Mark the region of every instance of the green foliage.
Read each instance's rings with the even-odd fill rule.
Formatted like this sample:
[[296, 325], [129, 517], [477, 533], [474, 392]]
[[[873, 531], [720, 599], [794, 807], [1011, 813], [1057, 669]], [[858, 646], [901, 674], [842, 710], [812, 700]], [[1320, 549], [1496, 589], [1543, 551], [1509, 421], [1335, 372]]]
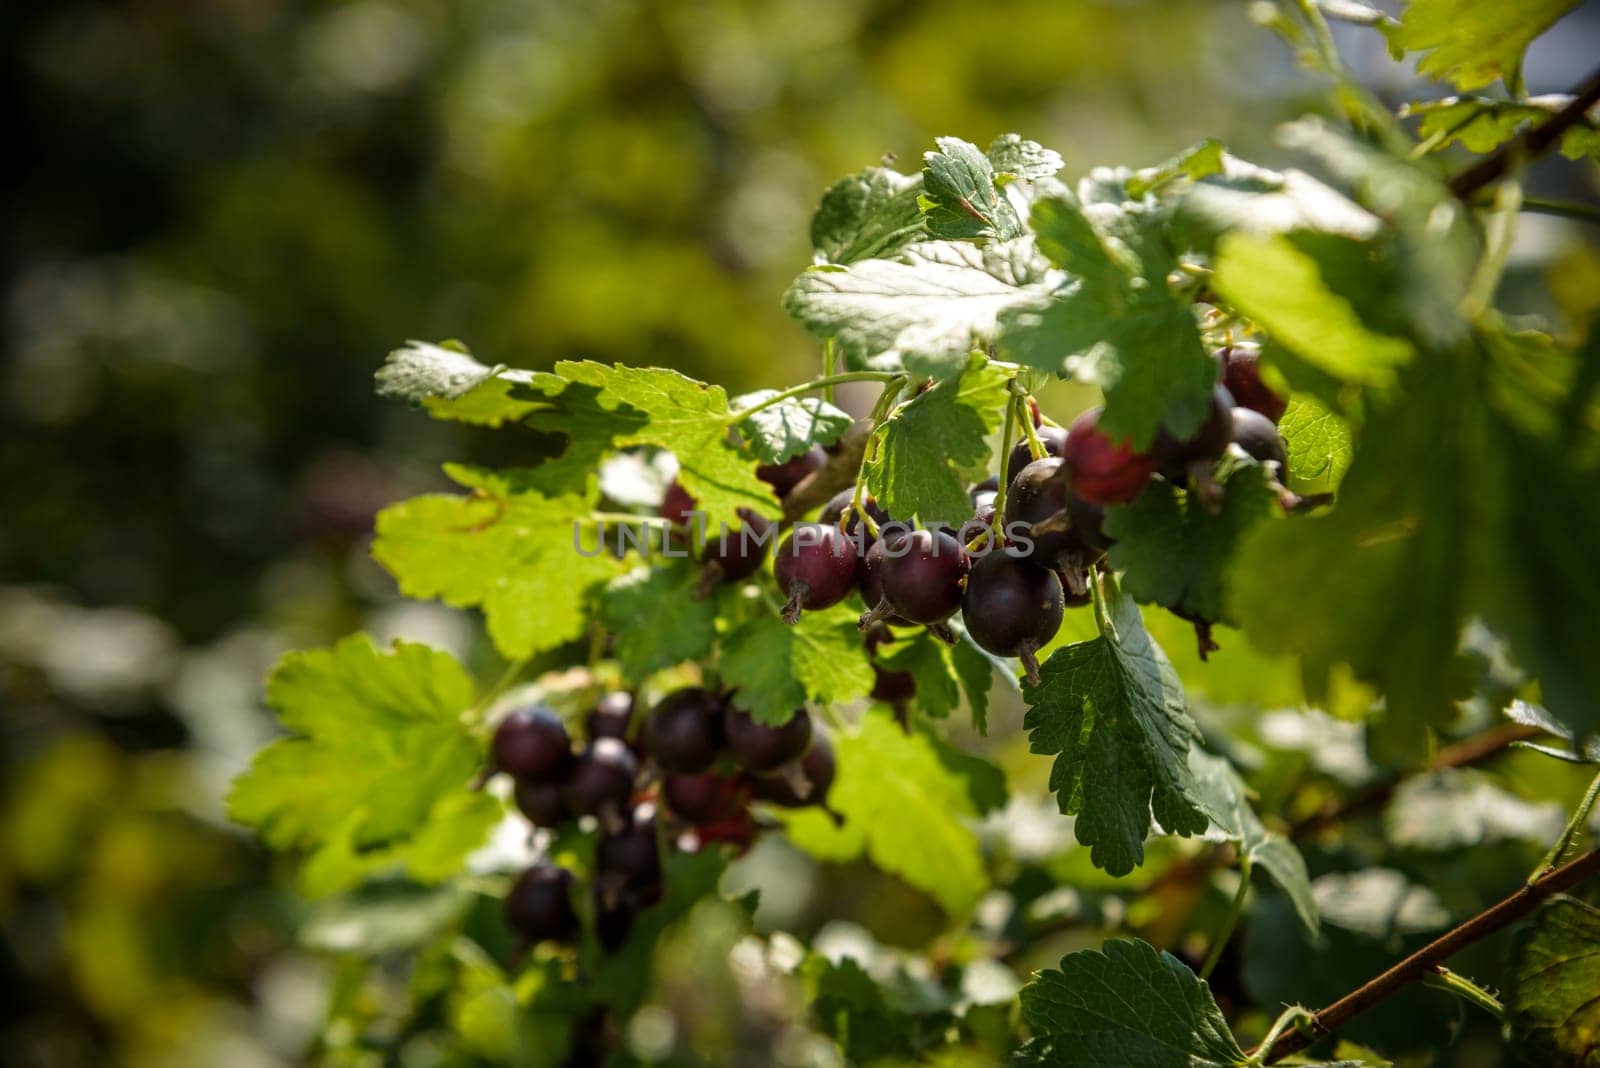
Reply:
[[762, 614], [739, 625], [724, 641], [719, 665], [724, 682], [735, 690], [733, 702], [758, 721], [775, 725], [787, 722], [807, 700], [828, 704], [849, 702], [864, 696], [873, 688], [873, 673], [856, 624], [856, 613], [844, 608], [804, 613], [797, 625], [786, 625], [774, 614]]
[[308, 856], [301, 883], [307, 894], [324, 895], [353, 887], [369, 876], [399, 870], [422, 882], [440, 882], [455, 875], [464, 856], [479, 845], [502, 811], [497, 799], [468, 791], [468, 783], [485, 758], [481, 746], [464, 727], [462, 717], [472, 697], [472, 682], [453, 657], [409, 642], [383, 653], [366, 635], [353, 635], [330, 649], [289, 654], [275, 669], [268, 683], [268, 699], [293, 737], [273, 743], [258, 754], [251, 767], [236, 780], [228, 800], [230, 816], [255, 828], [276, 848], [306, 850]]
[[1518, 940], [1513, 967], [1513, 989], [1508, 1002], [1513, 1039], [1527, 1055], [1551, 1063], [1593, 1067], [1600, 1044], [1600, 938], [1600, 908], [1562, 894], [1544, 905]]
[[[779, 463], [805, 452], [813, 446], [832, 444], [852, 423], [849, 414], [817, 397], [788, 398], [762, 408], [740, 423], [740, 428], [752, 452], [765, 463]], [[731, 403], [736, 411], [744, 411], [770, 401], [777, 391], [761, 390], [735, 398]]]
[[1399, 49], [1425, 53], [1419, 61], [1419, 71], [1426, 76], [1449, 80], [1462, 90], [1480, 88], [1499, 78], [1512, 87], [1520, 83], [1523, 54], [1529, 43], [1577, 5], [1577, 0], [1527, 0], [1509, 5], [1490, 0], [1411, 0], [1391, 38]]
[[1296, 486], [1315, 491], [1330, 491], [1338, 488], [1353, 458], [1354, 452], [1352, 434], [1348, 423], [1316, 399], [1309, 397], [1296, 397], [1291, 400], [1278, 426], [1288, 452], [1288, 477]]
[[924, 159], [922, 207], [931, 236], [943, 239], [993, 238], [1003, 240], [1018, 237], [1022, 231], [1022, 225], [1005, 194], [997, 185], [997, 177], [993, 163], [976, 146], [956, 138], [938, 138], [938, 151], [925, 153]]
[[614, 638], [613, 652], [626, 679], [637, 684], [655, 673], [683, 661], [698, 659], [710, 651], [715, 636], [716, 602], [700, 596], [700, 569], [688, 562], [658, 567], [639, 567], [609, 583], [601, 593], [598, 605], [598, 620]]
[[[1474, 152], [1483, 153], [1493, 151], [1531, 127], [1548, 119], [1572, 100], [1565, 94], [1550, 94], [1518, 102], [1479, 97], [1452, 97], [1409, 104], [1402, 110], [1405, 116], [1421, 117], [1417, 132], [1426, 140], [1436, 139], [1440, 148], [1458, 142]], [[1590, 123], [1579, 123], [1561, 135], [1559, 147], [1560, 154], [1573, 161], [1587, 157], [1600, 161], [1600, 130]]]

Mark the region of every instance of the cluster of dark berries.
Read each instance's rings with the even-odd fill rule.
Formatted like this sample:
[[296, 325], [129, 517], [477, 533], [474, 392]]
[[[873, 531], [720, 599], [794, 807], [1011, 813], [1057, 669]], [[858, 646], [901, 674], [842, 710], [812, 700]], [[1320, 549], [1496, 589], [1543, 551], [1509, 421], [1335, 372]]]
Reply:
[[[562, 719], [542, 705], [514, 711], [499, 722], [491, 742], [492, 767], [513, 777], [515, 804], [534, 827], [555, 829], [586, 815], [599, 824], [592, 889], [594, 934], [607, 951], [623, 945], [639, 911], [658, 902], [662, 894], [663, 849], [729, 843], [743, 851], [759, 829], [748, 807], [753, 799], [783, 806], [824, 805], [835, 772], [832, 748], [801, 708], [784, 727], [763, 726], [710, 690], [686, 687], [663, 697], [635, 731], [632, 695], [623, 692], [607, 693], [585, 717], [587, 744], [577, 751]], [[524, 946], [544, 942], [572, 942], [581, 926], [572, 901], [577, 882], [571, 870], [540, 860], [518, 876], [504, 902], [507, 923]]]

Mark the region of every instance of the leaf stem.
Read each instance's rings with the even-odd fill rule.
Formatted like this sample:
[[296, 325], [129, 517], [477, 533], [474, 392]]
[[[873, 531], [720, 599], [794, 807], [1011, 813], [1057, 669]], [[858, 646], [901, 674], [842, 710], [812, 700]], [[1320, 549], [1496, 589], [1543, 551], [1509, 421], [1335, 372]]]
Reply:
[[1254, 1065], [1265, 1064], [1275, 1044], [1290, 1026], [1313, 1018], [1313, 1014], [1302, 1005], [1290, 1005], [1281, 1012], [1250, 1058], [1249, 1064]]
[[1427, 974], [1437, 974], [1434, 967], [1466, 947], [1501, 930], [1527, 915], [1546, 899], [1600, 873], [1600, 849], [1594, 850], [1522, 887], [1315, 1014], [1308, 1030], [1287, 1035], [1260, 1064], [1300, 1051]]
[[1505, 1006], [1498, 998], [1471, 980], [1441, 964], [1435, 966], [1432, 972], [1424, 975], [1422, 981], [1424, 985], [1449, 992], [1478, 1007], [1503, 1022], [1506, 1014]]
[[991, 521], [991, 526], [998, 544], [1003, 544], [1004, 513], [1009, 480], [1012, 473], [1008, 470], [1010, 451], [1015, 432], [1016, 403], [1018, 398], [1014, 395], [1008, 395], [1004, 416], [1001, 443], [999, 479], [994, 504], [994, 514]]
[[[881, 442], [877, 432], [889, 413], [905, 384], [904, 376], [896, 376], [888, 384], [876, 402], [870, 416], [872, 424], [865, 445], [861, 467], [876, 458]], [[851, 507], [874, 538], [879, 532], [877, 524], [864, 507], [864, 479], [858, 470]]]
[[1600, 226], [1600, 209], [1592, 205], [1528, 196], [1522, 199], [1521, 210], [1525, 212], [1543, 214], [1570, 219]]
[[[1031, 413], [1028, 408], [1029, 392], [1021, 383], [1017, 377], [1010, 380], [1009, 388], [1019, 404], [1017, 411], [1029, 449], [1030, 455], [1033, 460], [1044, 458], [1048, 453], [1037, 432]], [[1009, 441], [1005, 447], [1011, 447]]]
[[[837, 358], [836, 342], [832, 336], [824, 340], [823, 355], [823, 376], [825, 380], [831, 378], [836, 374]], [[823, 388], [823, 399], [828, 403], [833, 403], [835, 399], [835, 383], [829, 381]]]
[[1317, 47], [1317, 51], [1327, 73], [1343, 82], [1342, 61], [1328, 23], [1319, 4], [1314, 0], [1296, 0], [1296, 4], [1305, 20], [1310, 27]]
[[1586, 825], [1589, 817], [1600, 797], [1600, 773], [1598, 771], [1556, 842], [1529, 877], [1528, 882], [1532, 884], [1560, 863]]
[[781, 391], [747, 408], [732, 412], [724, 417], [724, 422], [730, 425], [738, 424], [758, 412], [787, 400], [800, 396], [817, 389], [827, 389], [837, 384], [859, 381], [874, 381], [887, 383], [901, 377], [899, 373], [882, 371], [852, 371], [823, 376]]
[[1202, 980], [1207, 979], [1218, 964], [1244, 910], [1250, 893], [1251, 859], [1246, 855], [1241, 855], [1239, 868], [1240, 884], [1222, 924], [1213, 938], [1206, 958], [1198, 974]]
[[1576, 89], [1571, 100], [1548, 120], [1525, 132], [1490, 156], [1484, 158], [1448, 181], [1451, 191], [1461, 200], [1470, 200], [1475, 194], [1497, 181], [1511, 167], [1513, 160], [1532, 160], [1551, 148], [1566, 130], [1585, 119], [1589, 108], [1600, 101], [1600, 68], [1596, 68]]

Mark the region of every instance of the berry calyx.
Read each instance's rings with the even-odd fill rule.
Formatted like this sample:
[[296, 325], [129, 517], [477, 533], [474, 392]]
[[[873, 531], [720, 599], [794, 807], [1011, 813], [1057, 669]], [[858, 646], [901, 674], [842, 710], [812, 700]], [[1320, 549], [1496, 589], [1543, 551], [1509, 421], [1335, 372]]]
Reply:
[[791, 765], [799, 774], [787, 774], [787, 768], [776, 775], [751, 777], [751, 790], [756, 799], [784, 807], [820, 806], [824, 804], [835, 777], [836, 765], [834, 751], [825, 734], [817, 733], [810, 748], [797, 764]]
[[1260, 375], [1260, 351], [1255, 345], [1231, 346], [1216, 353], [1223, 367], [1223, 382], [1239, 406], [1256, 411], [1275, 423], [1282, 419], [1287, 407], [1287, 400], [1266, 384]]
[[1213, 388], [1210, 407], [1202, 425], [1188, 438], [1180, 439], [1163, 428], [1157, 434], [1150, 452], [1157, 471], [1170, 481], [1179, 485], [1187, 482], [1191, 465], [1212, 463], [1221, 457], [1233, 437], [1231, 413], [1234, 406], [1234, 397], [1224, 386], [1219, 385]]
[[663, 781], [662, 794], [673, 813], [689, 823], [699, 825], [732, 819], [744, 811], [748, 797], [748, 788], [741, 776], [708, 773], [696, 775], [667, 775]]
[[963, 583], [971, 565], [964, 548], [954, 535], [941, 531], [917, 530], [896, 538], [883, 540], [884, 552], [881, 567], [883, 597], [899, 616], [914, 623], [928, 625], [939, 623], [953, 615], [960, 607]]
[[573, 815], [564, 798], [564, 783], [517, 781], [514, 790], [514, 799], [518, 808], [531, 824], [537, 827], [553, 829], [568, 821]]
[[1276, 425], [1266, 416], [1250, 408], [1238, 407], [1232, 410], [1231, 417], [1234, 442], [1249, 455], [1265, 466], [1277, 465], [1273, 476], [1281, 480], [1287, 470], [1287, 454], [1285, 445]]
[[[1045, 457], [1064, 457], [1069, 434], [1067, 430], [1054, 426], [1038, 426], [1037, 435], [1045, 448]], [[1013, 479], [1025, 467], [1035, 459], [1031, 452], [1027, 438], [1023, 436], [1014, 446], [1009, 456], [1006, 472]]]
[[547, 862], [539, 862], [522, 872], [512, 885], [504, 901], [504, 913], [508, 925], [527, 945], [546, 941], [561, 942], [569, 940], [577, 933], [579, 924], [570, 898], [575, 879], [569, 870]]
[[612, 691], [602, 696], [592, 710], [586, 715], [585, 724], [587, 735], [590, 740], [602, 737], [608, 737], [626, 740], [629, 732], [634, 704], [633, 695], [626, 691]]
[[780, 547], [775, 562], [775, 575], [780, 589], [788, 599], [783, 612], [784, 622], [796, 623], [803, 610], [821, 610], [843, 601], [855, 586], [858, 561], [856, 541], [838, 527], [824, 523], [798, 524]]
[[722, 747], [722, 727], [723, 703], [717, 695], [696, 686], [675, 691], [665, 696], [651, 712], [644, 726], [644, 738], [649, 751], [663, 770], [675, 774], [694, 774], [705, 771], [713, 765]]
[[1002, 551], [983, 556], [972, 568], [963, 603], [963, 620], [970, 635], [979, 646], [995, 655], [1020, 657], [1030, 682], [1037, 684], [1040, 678], [1034, 652], [1049, 641], [1060, 627], [1064, 610], [1062, 586], [1055, 573], [1028, 560], [1015, 558]]
[[1099, 428], [1100, 409], [1091, 409], [1074, 420], [1069, 430], [1064, 455], [1068, 467], [1072, 493], [1095, 504], [1125, 503], [1137, 497], [1149, 480], [1155, 468], [1150, 455], [1136, 452], [1127, 441], [1116, 441]]
[[519, 780], [542, 781], [558, 777], [567, 769], [572, 759], [571, 740], [561, 719], [553, 712], [541, 705], [513, 711], [497, 725], [491, 743], [490, 752], [493, 766]]
[[786, 723], [776, 726], [759, 723], [746, 712], [730, 707], [724, 715], [724, 732], [730, 753], [741, 768], [755, 774], [771, 773], [804, 754], [812, 739], [812, 723], [805, 709], [797, 709]]
[[757, 477], [768, 483], [779, 498], [786, 497], [802, 480], [826, 464], [827, 456], [820, 446], [812, 446], [810, 449], [780, 463], [759, 465], [756, 469]]
[[606, 829], [610, 830], [626, 825], [623, 816], [631, 799], [638, 763], [626, 744], [615, 738], [601, 738], [593, 741], [577, 760], [565, 785], [564, 800], [576, 815], [596, 815]]

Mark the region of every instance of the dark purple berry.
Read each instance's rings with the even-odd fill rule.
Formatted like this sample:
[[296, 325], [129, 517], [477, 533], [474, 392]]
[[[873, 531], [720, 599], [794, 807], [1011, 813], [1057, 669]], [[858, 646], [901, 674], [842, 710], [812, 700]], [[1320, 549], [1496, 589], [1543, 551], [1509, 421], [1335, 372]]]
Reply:
[[1217, 354], [1223, 366], [1223, 384], [1227, 387], [1239, 406], [1256, 411], [1275, 423], [1281, 419], [1287, 407], [1287, 401], [1264, 382], [1260, 374], [1259, 351], [1254, 345], [1225, 348]]
[[[1050, 566], [1067, 553], [1082, 553], [1083, 545], [1071, 527], [1070, 514], [1064, 515], [1070, 493], [1064, 459], [1050, 457], [1030, 463], [1019, 471], [1008, 489], [1005, 505], [1004, 522], [1008, 531], [1017, 523], [1028, 529], [1033, 545], [1029, 557], [1044, 566]], [[1060, 528], [1038, 533], [1033, 527], [1048, 522]]]
[[713, 581], [736, 582], [747, 578], [759, 569], [768, 551], [768, 533], [771, 526], [770, 521], [747, 509], [740, 508], [737, 514], [743, 523], [736, 529], [721, 529], [715, 533], [708, 531], [701, 556], [708, 566], [717, 568]]
[[626, 828], [615, 834], [602, 834], [596, 846], [596, 866], [601, 878], [613, 881], [619, 888], [646, 889], [657, 886], [661, 879], [661, 861], [653, 806], [645, 805], [637, 809]]
[[910, 626], [910, 621], [894, 613], [884, 598], [882, 580], [885, 552], [884, 543], [880, 540], [873, 543], [862, 558], [858, 573], [858, 586], [868, 611], [862, 618], [866, 627], [878, 622], [889, 625]]
[[633, 695], [625, 691], [613, 691], [602, 696], [594, 708], [587, 715], [585, 720], [587, 735], [590, 740], [602, 737], [608, 737], [626, 740], [629, 732], [634, 703]]
[[1233, 436], [1232, 414], [1234, 399], [1226, 387], [1219, 385], [1212, 390], [1211, 403], [1204, 422], [1189, 438], [1181, 440], [1164, 429], [1158, 431], [1150, 452], [1157, 471], [1171, 482], [1180, 485], [1187, 483], [1189, 466], [1198, 462], [1213, 462], [1222, 456]]
[[742, 776], [709, 773], [698, 775], [668, 775], [662, 783], [662, 794], [671, 810], [683, 820], [695, 825], [715, 823], [735, 818], [744, 812], [748, 798], [748, 788]]
[[756, 476], [769, 484], [779, 498], [785, 497], [803, 480], [826, 463], [827, 455], [818, 445], [781, 463], [760, 465], [756, 469]]
[[684, 525], [692, 525], [692, 515], [698, 508], [698, 502], [675, 480], [668, 485], [663, 502], [658, 510], [660, 516], [672, 522]]
[[724, 732], [730, 753], [741, 768], [755, 774], [770, 773], [804, 754], [812, 739], [812, 723], [805, 709], [797, 709], [789, 720], [779, 727], [758, 723], [747, 713], [730, 707], [724, 715]]
[[995, 655], [1021, 657], [1030, 681], [1038, 683], [1038, 665], [1032, 654], [1050, 640], [1061, 626], [1064, 609], [1062, 585], [1054, 572], [1023, 559], [1017, 559], [1004, 552], [992, 552], [977, 562], [971, 570], [963, 603], [963, 620], [970, 635], [979, 646]]
[[[851, 487], [839, 492], [824, 505], [818, 521], [823, 524], [838, 527], [842, 525], [846, 533], [854, 537], [860, 532], [861, 520], [853, 508], [855, 488]], [[871, 495], [863, 495], [862, 507], [879, 527], [892, 521], [887, 511], [880, 507]], [[871, 541], [871, 534], [865, 534], [863, 539]]]
[[[609, 893], [597, 886], [594, 919], [596, 938], [607, 952], [615, 952], [625, 944], [631, 932], [639, 910], [633, 899], [633, 895], [626, 893]], [[604, 1053], [591, 1060], [563, 1062], [574, 1064], [600, 1063]]]
[[893, 670], [874, 665], [875, 681], [870, 696], [875, 700], [893, 704], [909, 700], [915, 695], [916, 688], [914, 676], [910, 672]]
[[1104, 532], [1104, 506], [1080, 499], [1069, 492], [1067, 496], [1067, 510], [1070, 523], [1078, 541], [1088, 549], [1096, 553], [1104, 553], [1115, 541]]
[[1287, 469], [1287, 455], [1285, 445], [1276, 425], [1266, 416], [1250, 408], [1239, 407], [1232, 410], [1233, 440], [1249, 455], [1265, 466], [1277, 465], [1275, 476], [1281, 479]]
[[571, 872], [548, 862], [539, 862], [525, 870], [513, 883], [504, 901], [505, 918], [509, 927], [528, 943], [568, 941], [578, 930], [578, 920], [572, 906], [571, 896], [574, 880]]
[[[1036, 432], [1045, 448], [1045, 457], [1064, 457], [1069, 434], [1065, 429], [1053, 426], [1041, 426]], [[1006, 471], [1012, 479], [1025, 467], [1034, 460], [1026, 436], [1016, 443], [1010, 454]]]
[[544, 828], [556, 828], [573, 817], [564, 797], [564, 784], [559, 782], [534, 782], [525, 780], [516, 782], [514, 794], [515, 801], [518, 808], [532, 825]]
[[789, 774], [787, 768], [773, 776], [752, 776], [751, 783], [754, 798], [785, 807], [799, 807], [824, 804], [835, 776], [835, 755], [827, 736], [819, 733], [814, 737], [810, 748], [796, 766], [799, 774]]
[[1078, 416], [1070, 427], [1063, 457], [1068, 464], [1071, 492], [1085, 500], [1099, 504], [1125, 503], [1137, 497], [1149, 480], [1155, 466], [1149, 455], [1136, 452], [1129, 442], [1114, 440], [1099, 428], [1100, 409], [1092, 409]]
[[601, 738], [593, 741], [579, 757], [567, 781], [564, 796], [569, 807], [578, 815], [598, 815], [604, 824], [613, 826], [621, 823], [632, 796], [634, 780], [638, 770], [637, 761], [624, 742], [613, 738]]
[[491, 744], [491, 758], [494, 766], [520, 780], [540, 781], [557, 777], [569, 766], [572, 758], [571, 741], [561, 719], [548, 709], [538, 706], [514, 711], [505, 717], [496, 727]]
[[855, 586], [858, 559], [856, 542], [837, 527], [823, 523], [798, 524], [780, 547], [775, 563], [775, 575], [780, 589], [788, 599], [784, 612], [785, 621], [796, 623], [802, 610], [821, 610], [843, 601]]
[[894, 539], [884, 538], [885, 552], [881, 567], [883, 596], [899, 615], [915, 624], [939, 624], [960, 608], [963, 582], [971, 565], [961, 543], [949, 533], [918, 530]]
[[694, 774], [710, 769], [722, 747], [722, 725], [723, 703], [717, 695], [696, 686], [675, 691], [665, 696], [650, 713], [644, 728], [646, 745], [662, 769], [673, 774]]

